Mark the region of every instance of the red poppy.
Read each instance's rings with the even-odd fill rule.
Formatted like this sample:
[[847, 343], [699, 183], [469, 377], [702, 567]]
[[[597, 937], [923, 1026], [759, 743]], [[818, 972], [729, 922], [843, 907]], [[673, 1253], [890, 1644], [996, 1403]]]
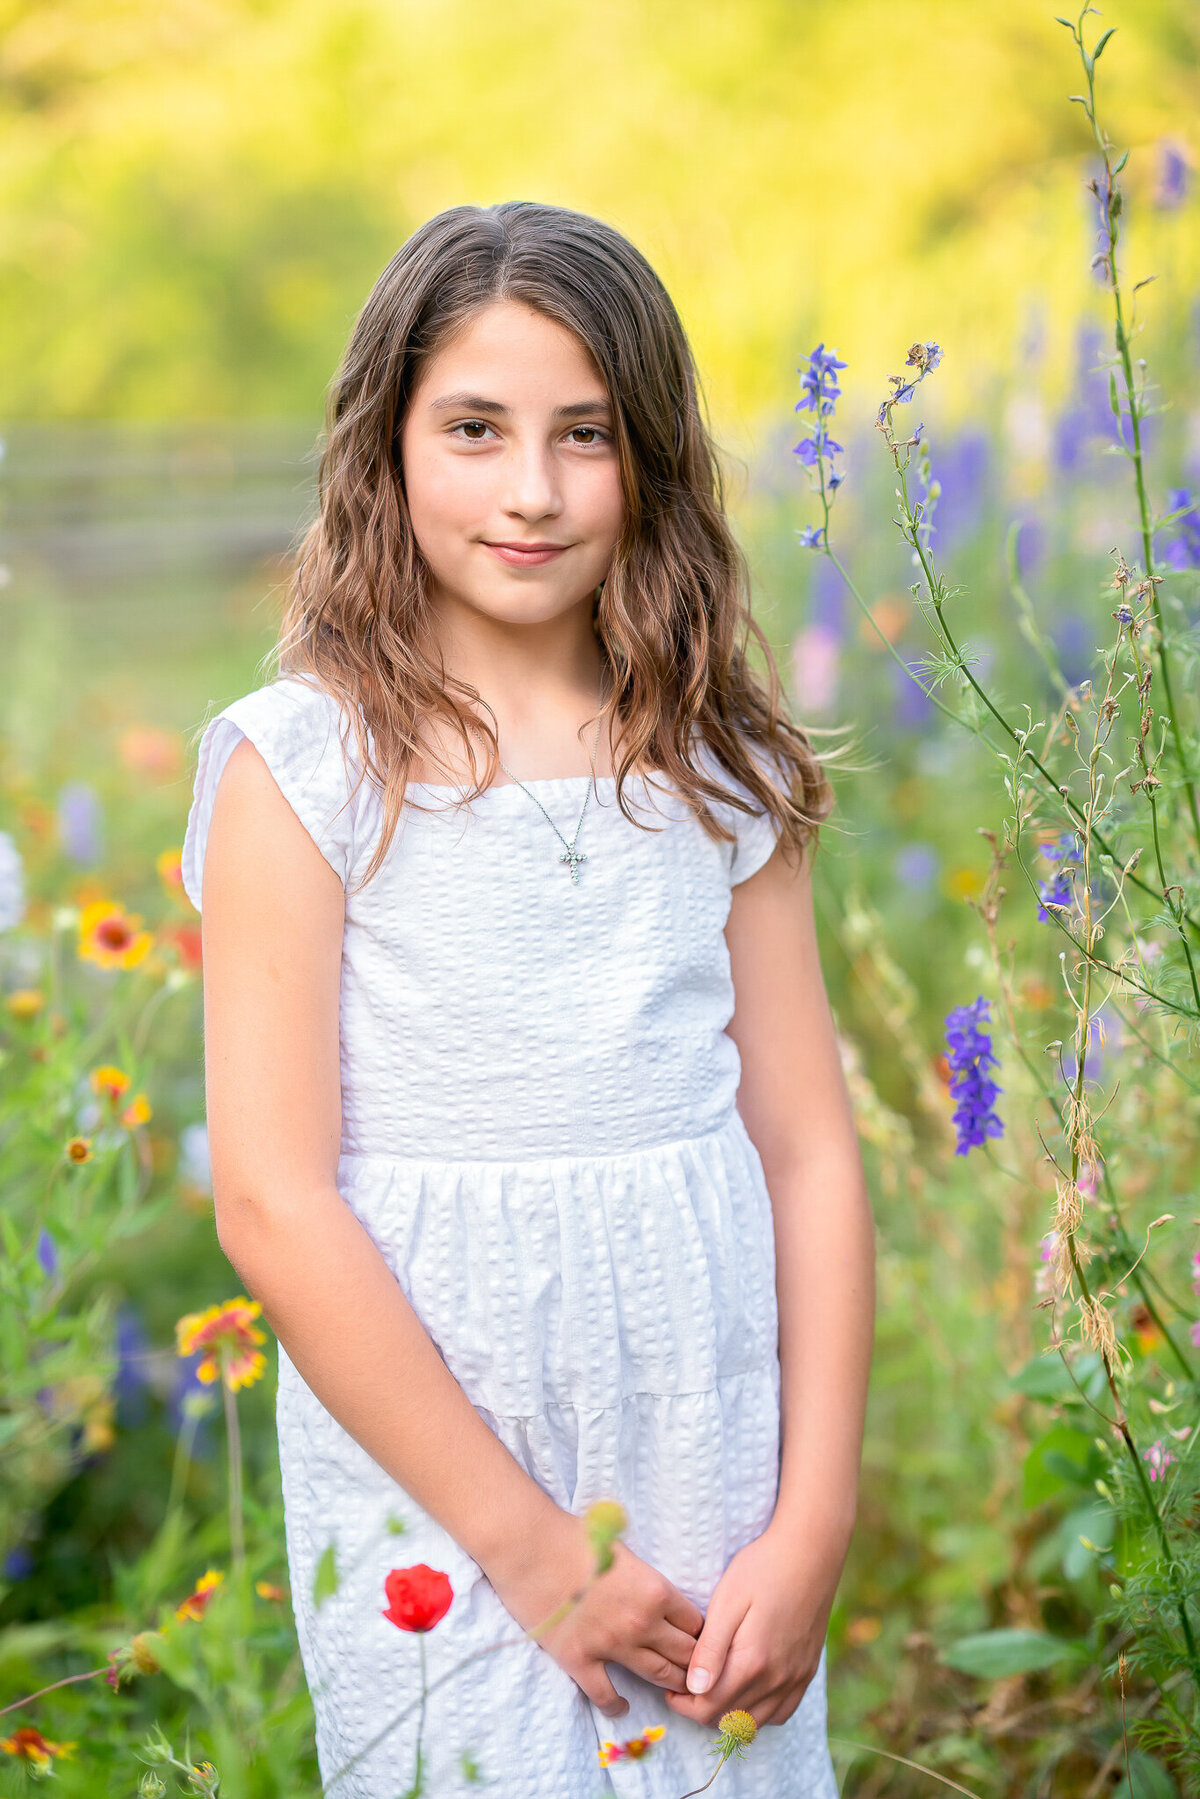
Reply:
[[385, 1591], [390, 1605], [381, 1614], [404, 1631], [427, 1632], [441, 1620], [449, 1609], [454, 1592], [447, 1575], [422, 1563], [410, 1567], [391, 1570], [385, 1578]]

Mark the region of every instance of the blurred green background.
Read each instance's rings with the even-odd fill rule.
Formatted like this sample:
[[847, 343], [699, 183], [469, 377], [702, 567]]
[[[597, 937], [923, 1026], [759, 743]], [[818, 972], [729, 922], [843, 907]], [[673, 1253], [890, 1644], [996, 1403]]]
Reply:
[[[695, 344], [765, 625], [802, 719], [854, 726], [861, 772], [844, 774], [817, 886], [827, 983], [850, 1049], [880, 1228], [881, 1310], [859, 1532], [832, 1626], [831, 1717], [848, 1738], [868, 1736], [1004, 1793], [1085, 1792], [1106, 1746], [1069, 1706], [1007, 1736], [969, 1723], [990, 1693], [933, 1666], [934, 1650], [959, 1634], [1026, 1615], [1065, 1635], [1084, 1630], [1100, 1589], [1070, 1525], [1071, 1479], [1029, 1470], [1039, 1430], [1008, 1382], [1042, 1344], [1035, 1285], [1046, 1205], [951, 1155], [940, 1056], [943, 1014], [982, 988], [988, 959], [967, 901], [980, 890], [1002, 785], [884, 656], [829, 565], [794, 540], [820, 517], [795, 457], [797, 369], [820, 340], [847, 360], [835, 434], [846, 446], [832, 538], [905, 659], [929, 647], [907, 589], [916, 575], [892, 523], [892, 471], [872, 419], [913, 339], [936, 339], [946, 356], [919, 396], [942, 492], [933, 545], [953, 583], [959, 628], [1011, 710], [1048, 703], [1048, 678], [1015, 623], [1006, 544], [1070, 681], [1081, 680], [1109, 629], [1111, 548], [1135, 557], [1133, 486], [1116, 456], [1102, 356], [1111, 342], [1111, 298], [1090, 270], [1099, 219], [1084, 184], [1096, 169], [1072, 44], [1048, 5], [947, 0], [600, 0], [585, 8], [466, 0], [0, 0], [0, 643], [0, 821], [26, 857], [32, 928], [44, 930], [56, 904], [111, 892], [158, 924], [168, 917], [153, 858], [182, 839], [200, 722], [262, 679], [294, 536], [309, 512], [324, 388], [371, 282], [410, 229], [447, 204], [533, 197], [598, 213], [630, 234], [668, 283]], [[83, 1461], [3, 1568], [0, 1625], [16, 1632], [77, 1608], [104, 1608], [158, 1525], [179, 1414], [170, 1344], [173, 1318], [235, 1291], [183, 1133], [203, 1126], [200, 1003], [195, 985], [168, 1000], [155, 1020], [151, 1139], [158, 1183], [185, 1203], [90, 1277], [122, 1304], [114, 1442]], [[1122, 262], [1146, 326], [1134, 345], [1169, 406], [1146, 427], [1154, 504], [1200, 485], [1199, 11], [1192, 0], [1125, 0], [1089, 24], [1119, 28], [1101, 67], [1109, 133], [1130, 151]], [[1023, 995], [1049, 1037], [1063, 1034], [1054, 941], [1023, 920]], [[269, 1534], [280, 1530], [267, 1381], [247, 1401], [251, 1474]], [[1167, 531], [1179, 548], [1164, 594], [1197, 624], [1199, 542]], [[892, 1768], [839, 1755], [847, 1793], [927, 1792]], [[185, 1494], [199, 1528], [221, 1520], [220, 1471], [210, 1442]], [[41, 1666], [0, 1642], [12, 1696], [37, 1684]], [[8, 987], [39, 978], [24, 949], [0, 970]]]

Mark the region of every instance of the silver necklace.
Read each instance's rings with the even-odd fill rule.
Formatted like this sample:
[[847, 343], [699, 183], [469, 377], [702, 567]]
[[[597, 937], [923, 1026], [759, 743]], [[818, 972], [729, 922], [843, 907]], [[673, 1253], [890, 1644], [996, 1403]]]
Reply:
[[591, 755], [593, 779], [589, 781], [582, 808], [571, 841], [567, 840], [535, 794], [513, 774], [501, 760], [499, 765], [514, 783], [523, 789], [543, 813], [564, 848], [557, 860], [568, 865], [572, 882], [578, 885], [578, 865], [587, 860], [587, 855], [576, 848], [580, 831], [594, 785], [595, 765], [603, 713], [597, 724]]

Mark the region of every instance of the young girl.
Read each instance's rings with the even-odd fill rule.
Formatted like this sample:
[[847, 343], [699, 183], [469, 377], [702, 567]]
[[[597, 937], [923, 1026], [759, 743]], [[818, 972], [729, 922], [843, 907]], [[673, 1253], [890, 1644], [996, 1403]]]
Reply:
[[[388, 1570], [423, 1563], [449, 1576], [454, 1601], [421, 1642], [430, 1692], [421, 1739], [429, 1794], [581, 1799], [604, 1793], [674, 1799], [710, 1778], [716, 1719], [740, 1707], [762, 1727], [747, 1753], [719, 1773], [724, 1799], [829, 1799], [837, 1792], [825, 1731], [825, 1630], [853, 1526], [873, 1320], [873, 1226], [816, 949], [808, 863], [830, 792], [804, 731], [782, 715], [779, 679], [748, 608], [684, 332], [667, 294], [641, 255], [612, 228], [573, 212], [523, 203], [443, 212], [403, 245], [367, 299], [333, 388], [317, 518], [301, 551], [272, 681], [230, 704], [205, 728], [183, 856], [186, 891], [203, 910], [207, 1098], [219, 1241], [280, 1340], [277, 1417], [292, 1595], [326, 1789], [344, 1799], [395, 1799], [413, 1782], [421, 1685], [418, 1643], [383, 1615]], [[629, 1522], [612, 1567], [541, 1641], [520, 1638], [585, 1583], [594, 1563], [581, 1514], [601, 1498], [621, 1502]], [[665, 1726], [649, 1754], [601, 1764], [599, 1745]], [[318, 1607], [313, 1575], [332, 1543], [341, 1584]]]

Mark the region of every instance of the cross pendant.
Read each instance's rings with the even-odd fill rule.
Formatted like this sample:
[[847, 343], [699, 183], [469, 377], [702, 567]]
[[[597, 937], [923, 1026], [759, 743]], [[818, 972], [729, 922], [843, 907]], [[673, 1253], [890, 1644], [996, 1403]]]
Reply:
[[559, 860], [568, 864], [572, 882], [578, 884], [577, 865], [588, 859], [586, 854], [575, 849], [574, 845], [569, 845], [567, 849], [559, 855]]

